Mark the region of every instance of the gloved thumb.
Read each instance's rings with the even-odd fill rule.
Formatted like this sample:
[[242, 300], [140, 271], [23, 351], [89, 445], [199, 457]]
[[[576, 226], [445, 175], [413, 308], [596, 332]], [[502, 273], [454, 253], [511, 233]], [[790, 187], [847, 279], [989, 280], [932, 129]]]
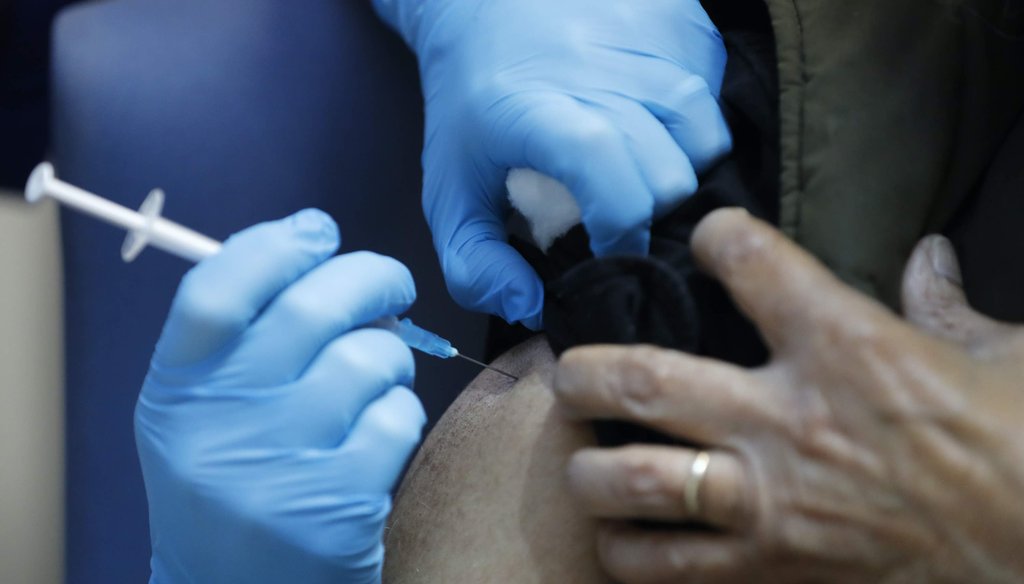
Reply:
[[[454, 300], [464, 308], [496, 315], [511, 323], [520, 322], [534, 330], [540, 327], [543, 302], [543, 286], [537, 274], [525, 259], [507, 242], [505, 228], [498, 210], [488, 205], [486, 198], [472, 195], [473, 188], [459, 184], [464, 181], [446, 180], [438, 170], [428, 167], [424, 187], [424, 206], [448, 289]], [[505, 196], [499, 178], [494, 190]]]
[[497, 315], [511, 323], [519, 323], [536, 330], [541, 326], [541, 314], [543, 303], [543, 287], [538, 276], [521, 255], [504, 240], [495, 238], [493, 234], [467, 227], [459, 232], [459, 242], [440, 252], [443, 256], [442, 264], [449, 291], [455, 300], [465, 308]]
[[186, 366], [208, 358], [241, 334], [277, 294], [334, 254], [341, 243], [338, 227], [328, 215], [316, 209], [306, 209], [281, 220], [262, 223], [234, 235], [227, 240], [219, 253], [201, 262], [187, 273], [180, 284], [155, 353], [156, 359], [163, 367]]

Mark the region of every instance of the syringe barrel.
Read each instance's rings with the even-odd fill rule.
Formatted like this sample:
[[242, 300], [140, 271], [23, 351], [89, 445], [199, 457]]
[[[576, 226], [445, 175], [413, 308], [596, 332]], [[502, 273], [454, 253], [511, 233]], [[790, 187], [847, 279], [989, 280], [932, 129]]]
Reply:
[[194, 262], [198, 262], [219, 252], [222, 244], [215, 240], [171, 221], [158, 217], [153, 223], [151, 230], [146, 234], [149, 245]]
[[458, 356], [458, 351], [452, 346], [450, 342], [437, 335], [414, 324], [410, 319], [406, 318], [400, 320], [396, 317], [392, 316], [379, 319], [373, 322], [370, 326], [391, 331], [404, 341], [409, 347], [433, 356], [446, 359]]

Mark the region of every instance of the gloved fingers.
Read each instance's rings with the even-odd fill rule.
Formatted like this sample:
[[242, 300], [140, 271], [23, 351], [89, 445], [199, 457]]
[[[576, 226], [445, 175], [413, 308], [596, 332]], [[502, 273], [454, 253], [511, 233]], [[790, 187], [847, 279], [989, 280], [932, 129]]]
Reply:
[[394, 487], [405, 465], [419, 443], [426, 420], [426, 415], [417, 396], [406, 387], [396, 386], [387, 391], [383, 396], [369, 404], [358, 418], [338, 452], [339, 472], [351, 476], [353, 468], [358, 468], [358, 475], [350, 480], [354, 487], [368, 493], [390, 492]]
[[[569, 488], [577, 504], [588, 516], [604, 519], [644, 519], [662, 523], [696, 521], [722, 530], [735, 531], [743, 530], [755, 522], [754, 507], [749, 500], [754, 481], [740, 459], [730, 451], [719, 449], [700, 451], [692, 448], [634, 444], [616, 448], [583, 448], [570, 457], [567, 472]], [[693, 469], [700, 452], [711, 455], [695, 500], [689, 500], [687, 491], [693, 480]]]
[[[716, 95], [723, 79], [727, 56], [727, 51], [721, 34], [699, 1], [657, 0], [662, 6], [651, 10], [653, 2], [646, 2], [636, 6], [635, 10], [655, 12], [661, 17], [654, 19], [645, 19], [640, 28], [634, 28], [634, 39], [646, 41], [640, 51], [624, 51], [620, 53], [629, 56], [664, 60], [678, 70], [684, 70], [707, 80]], [[640, 78], [648, 80], [669, 79], [665, 74], [651, 68], [647, 62], [638, 62], [634, 59], [630, 63], [631, 69], [619, 69], [615, 71], [619, 79]], [[635, 46], [636, 40], [626, 42]], [[679, 31], [687, 31], [684, 35]]]
[[610, 95], [597, 98], [597, 109], [623, 131], [636, 162], [654, 199], [654, 216], [659, 217], [675, 208], [681, 201], [695, 192], [697, 188], [697, 179], [694, 169], [686, 155], [661, 122], [649, 111], [640, 104], [621, 96]]
[[657, 117], [689, 159], [698, 175], [706, 171], [731, 150], [732, 140], [730, 131], [722, 113], [720, 104], [705, 80], [666, 63], [662, 79], [672, 79], [670, 83], [661, 84], [643, 100], [644, 106]]
[[268, 401], [272, 423], [265, 438], [271, 446], [287, 448], [335, 448], [341, 443], [367, 405], [395, 386], [412, 386], [415, 367], [411, 350], [393, 333], [378, 329], [361, 329], [341, 336], [327, 345], [298, 381], [283, 387], [280, 398]]
[[518, 252], [507, 243], [501, 210], [486, 197], [486, 191], [496, 189], [504, 195], [503, 176], [498, 176], [497, 185], [470, 186], [472, 181], [459, 181], [466, 173], [450, 174], [438, 163], [427, 163], [424, 182], [424, 208], [449, 291], [455, 301], [465, 308], [497, 315], [511, 323], [520, 322], [533, 329], [540, 328], [543, 303], [543, 285], [534, 270]]
[[270, 386], [295, 380], [328, 343], [344, 333], [380, 318], [398, 314], [408, 309], [415, 300], [416, 292], [412, 276], [405, 266], [392, 258], [369, 252], [353, 252], [333, 258], [305, 275], [275, 298], [247, 333], [232, 358], [234, 362], [245, 365], [245, 371], [236, 379], [258, 386]]
[[164, 368], [186, 366], [209, 358], [239, 336], [270, 300], [296, 280], [334, 254], [340, 243], [339, 231], [333, 220], [323, 212], [315, 209], [307, 209], [281, 220], [260, 224], [238, 233], [227, 240], [219, 253], [203, 261], [187, 273], [181, 282], [155, 353], [154, 361]]
[[607, 117], [570, 97], [549, 92], [537, 92], [526, 98], [520, 98], [503, 117], [510, 121], [495, 138], [493, 155], [497, 163], [509, 168], [528, 167], [559, 180], [572, 192], [580, 206], [582, 221], [590, 237], [592, 251], [599, 256], [614, 254], [646, 254], [649, 248], [650, 230], [654, 209], [654, 198], [632, 153], [625, 134]]

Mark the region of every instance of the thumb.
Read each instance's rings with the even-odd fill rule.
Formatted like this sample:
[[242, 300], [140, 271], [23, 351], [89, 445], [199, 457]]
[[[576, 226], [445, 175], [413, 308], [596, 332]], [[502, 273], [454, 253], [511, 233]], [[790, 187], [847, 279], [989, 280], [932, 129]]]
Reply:
[[511, 323], [520, 322], [531, 329], [538, 329], [541, 324], [541, 311], [543, 304], [543, 287], [538, 276], [522, 256], [504, 240], [504, 234], [496, 228], [488, 227], [484, 222], [471, 222], [459, 226], [455, 231], [451, 240], [437, 243], [444, 274], [449, 291], [454, 299], [465, 308], [496, 315]]
[[[475, 187], [476, 181], [461, 180], [432, 166], [426, 170], [424, 184], [424, 209], [448, 288], [454, 300], [464, 308], [496, 315], [511, 323], [520, 322], [533, 329], [540, 328], [543, 303], [543, 285], [529, 263], [507, 242], [501, 211], [489, 203], [490, 197], [486, 187]], [[495, 189], [504, 196], [501, 180], [497, 180]]]
[[976, 348], [1009, 333], [1011, 328], [977, 312], [969, 306], [962, 284], [961, 270], [951, 242], [941, 235], [931, 235], [921, 240], [916, 247], [905, 269], [902, 285], [902, 301], [904, 314], [909, 322], [930, 335], [970, 348]]

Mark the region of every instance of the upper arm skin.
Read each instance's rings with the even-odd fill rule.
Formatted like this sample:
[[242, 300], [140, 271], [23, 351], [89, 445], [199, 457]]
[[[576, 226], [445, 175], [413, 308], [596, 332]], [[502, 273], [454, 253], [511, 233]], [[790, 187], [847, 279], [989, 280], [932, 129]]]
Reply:
[[565, 465], [572, 452], [594, 442], [589, 426], [567, 422], [556, 410], [549, 385], [555, 360], [544, 337], [537, 337], [505, 353], [494, 365], [521, 377], [517, 383], [494, 372], [484, 371], [474, 380], [439, 421], [414, 460], [398, 492], [386, 537], [385, 583], [394, 584], [419, 583], [608, 583], [597, 565], [593, 523], [577, 511], [565, 485]]

